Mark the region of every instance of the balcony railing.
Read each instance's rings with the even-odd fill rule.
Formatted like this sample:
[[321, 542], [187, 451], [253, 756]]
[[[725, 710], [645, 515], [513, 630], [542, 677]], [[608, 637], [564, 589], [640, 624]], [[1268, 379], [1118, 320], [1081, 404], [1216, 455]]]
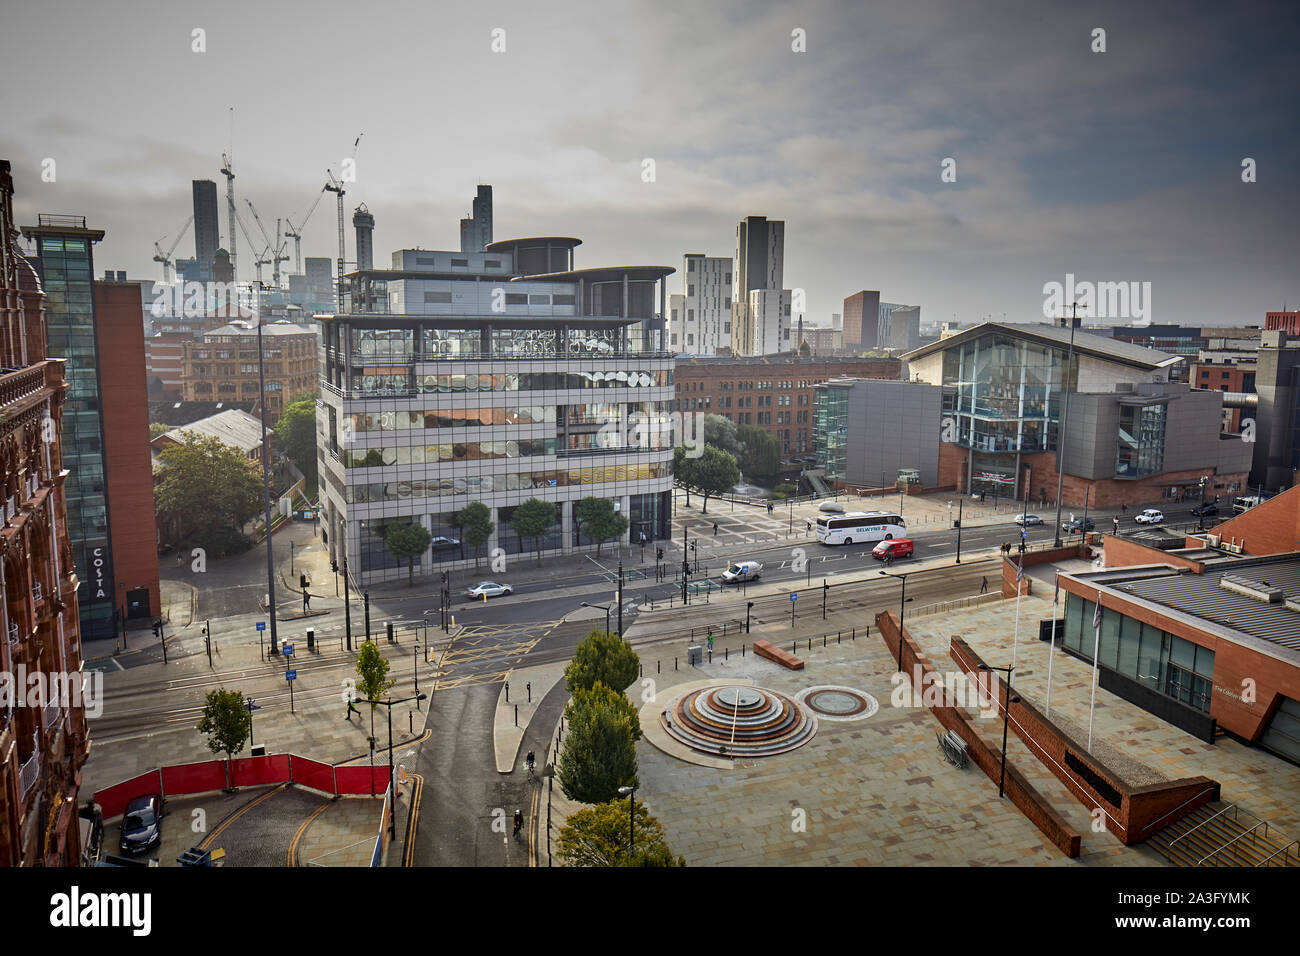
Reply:
[[33, 366], [21, 369], [6, 369], [0, 376], [0, 409], [40, 392], [46, 385], [46, 376], [43, 366]]
[[47, 733], [56, 728], [61, 717], [61, 708], [60, 703], [57, 698], [47, 702], [42, 708], [42, 720], [44, 729]]
[[21, 796], [25, 799], [40, 778], [41, 764], [41, 753], [39, 749], [33, 752], [27, 761], [21, 764], [19, 778]]

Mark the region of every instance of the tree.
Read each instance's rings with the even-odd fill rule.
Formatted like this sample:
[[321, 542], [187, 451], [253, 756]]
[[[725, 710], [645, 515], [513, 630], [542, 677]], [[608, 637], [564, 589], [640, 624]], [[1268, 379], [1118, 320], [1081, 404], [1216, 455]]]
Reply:
[[521, 538], [530, 538], [534, 541], [537, 559], [537, 563], [541, 564], [541, 539], [558, 521], [558, 512], [555, 504], [536, 498], [530, 498], [515, 509], [510, 521], [511, 529]]
[[481, 546], [490, 539], [495, 527], [491, 519], [491, 510], [480, 502], [473, 502], [455, 513], [453, 524], [460, 530], [462, 539], [474, 547], [475, 568], [478, 569]]
[[584, 707], [603, 706], [615, 712], [625, 721], [634, 740], [641, 740], [642, 734], [639, 717], [632, 703], [623, 692], [615, 690], [598, 680], [590, 689], [577, 689], [565, 710], [565, 719], [572, 721], [578, 710]]
[[[356, 664], [356, 670], [359, 678], [356, 684], [357, 693], [363, 698], [374, 701], [381, 697], [397, 683], [396, 679], [387, 677], [390, 667], [390, 662], [384, 658], [377, 644], [371, 639], [362, 643], [359, 649]], [[378, 705], [371, 703], [372, 714]]]
[[210, 751], [215, 754], [225, 753], [228, 762], [234, 755], [242, 751], [250, 736], [252, 717], [241, 692], [222, 689], [207, 692], [201, 720], [196, 729], [208, 737], [206, 743]]
[[594, 629], [576, 648], [572, 659], [565, 669], [566, 687], [572, 694], [592, 689], [599, 683], [618, 692], [626, 688], [636, 679], [639, 672], [639, 657], [625, 641], [600, 629]]
[[738, 464], [742, 473], [752, 479], [767, 481], [776, 476], [780, 469], [781, 453], [781, 444], [775, 435], [761, 428], [742, 424], [738, 429], [742, 450], [738, 458]]
[[295, 464], [305, 477], [309, 490], [317, 487], [317, 437], [315, 396], [301, 398], [286, 406], [274, 427], [277, 447]]
[[703, 422], [703, 437], [705, 445], [715, 447], [739, 457], [742, 450], [742, 445], [736, 424], [726, 417], [721, 415], [705, 415]]
[[695, 461], [693, 471], [696, 489], [704, 498], [702, 513], [707, 514], [708, 497], [728, 492], [740, 481], [740, 471], [734, 457], [728, 453], [712, 447], [706, 447], [702, 456]]
[[578, 707], [569, 721], [557, 769], [557, 775], [563, 792], [570, 799], [585, 803], [602, 803], [615, 799], [621, 786], [638, 786], [635, 742], [623, 716], [597, 699], [590, 699], [587, 706]]
[[418, 522], [411, 522], [392, 522], [385, 530], [385, 544], [390, 553], [400, 561], [403, 557], [408, 559], [408, 586], [413, 586], [413, 557], [421, 555], [428, 549], [431, 541], [431, 533]]
[[579, 810], [569, 816], [557, 838], [557, 854], [568, 867], [627, 867], [632, 866], [685, 867], [684, 857], [674, 857], [666, 841], [662, 826], [640, 801], [633, 801], [634, 807], [630, 815], [625, 800], [619, 799]]
[[597, 556], [599, 556], [601, 545], [606, 541], [621, 537], [629, 529], [626, 517], [614, 511], [613, 502], [606, 498], [588, 497], [579, 501], [576, 510], [576, 515], [581, 533], [597, 543]]
[[150, 423], [149, 428], [151, 441], [161, 435], [166, 433], [172, 429], [172, 426], [160, 423]]
[[157, 489], [156, 502], [160, 510], [181, 516], [183, 537], [195, 531], [212, 532], [222, 529], [240, 530], [257, 512], [262, 505], [263, 485], [259, 465], [245, 457], [240, 451], [211, 436], [203, 436], [183, 432], [183, 442], [167, 446], [159, 455], [164, 475]]
[[694, 487], [695, 475], [695, 468], [698, 458], [688, 457], [686, 448], [678, 446], [674, 449], [673, 468], [674, 481], [686, 491], [686, 506], [690, 507], [690, 494]]

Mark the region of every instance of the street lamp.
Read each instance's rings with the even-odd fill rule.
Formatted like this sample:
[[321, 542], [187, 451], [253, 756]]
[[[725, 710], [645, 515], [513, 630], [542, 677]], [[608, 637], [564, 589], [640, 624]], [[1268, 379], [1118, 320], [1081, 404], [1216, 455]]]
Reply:
[[374, 705], [381, 705], [387, 707], [388, 725], [388, 745], [390, 776], [390, 787], [393, 800], [393, 804], [390, 819], [390, 838], [396, 840], [395, 824], [396, 812], [396, 781], [394, 773], [393, 750], [391, 715], [391, 707], [395, 705], [408, 702], [412, 700], [421, 701], [428, 698], [423, 692], [413, 696], [397, 700], [384, 700], [364, 699], [360, 701]]
[[999, 785], [999, 798], [1004, 797], [1004, 787], [1009, 717], [1009, 703], [1020, 703], [1020, 697], [1010, 694], [1010, 680], [1015, 667], [998, 667], [980, 663], [979, 669], [983, 671], [997, 670], [1006, 672], [1007, 678], [1004, 684], [1004, 725], [1002, 741], [1002, 752]]
[[580, 606], [585, 607], [592, 607], [602, 609], [605, 613], [605, 631], [608, 635], [610, 626], [610, 610], [611, 606], [594, 604], [586, 602], [582, 602]]
[[747, 601], [746, 608], [746, 622], [745, 629], [747, 634], [750, 633], [750, 614], [755, 602], [753, 601]]
[[268, 608], [270, 626], [270, 656], [278, 655], [276, 606], [271, 523], [271, 487], [270, 482], [269, 443], [267, 439], [265, 371], [264, 367], [262, 323], [260, 319], [260, 293], [257, 299], [259, 315], [250, 321], [233, 321], [232, 325], [247, 330], [256, 329], [257, 337], [259, 380], [259, 401], [265, 513], [265, 527], [267, 552]]
[[1071, 329], [1067, 359], [1063, 373], [1063, 382], [1065, 393], [1063, 405], [1061, 426], [1057, 433], [1056, 466], [1058, 473], [1057, 505], [1055, 524], [1055, 538], [1054, 545], [1056, 549], [1062, 548], [1061, 531], [1061, 515], [1064, 469], [1064, 448], [1068, 416], [1072, 365], [1078, 306], [1077, 302], [1072, 304]]
[[634, 795], [637, 787], [632, 786], [622, 786], [618, 788], [618, 794], [629, 797], [629, 850], [631, 851], [634, 847]]

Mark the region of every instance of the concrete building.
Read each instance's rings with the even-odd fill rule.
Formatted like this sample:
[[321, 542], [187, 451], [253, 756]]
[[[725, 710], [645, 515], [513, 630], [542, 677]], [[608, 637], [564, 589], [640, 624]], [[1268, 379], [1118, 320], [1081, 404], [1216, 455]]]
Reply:
[[815, 456], [826, 481], [837, 487], [854, 486], [877, 488], [894, 486], [903, 471], [918, 471], [922, 487], [936, 487], [939, 482], [939, 443], [933, 438], [939, 432], [943, 410], [943, 387], [897, 380], [835, 378], [814, 387]]
[[[750, 356], [765, 354], [758, 343], [763, 339], [774, 344], [775, 320], [780, 310], [779, 302], [763, 318], [772, 324], [766, 335], [760, 332], [757, 318], [753, 312], [755, 299], [751, 294], [757, 290], [782, 292], [783, 288], [784, 236], [784, 221], [770, 221], [762, 216], [750, 216], [738, 223], [732, 294], [731, 343], [733, 355]], [[759, 301], [771, 307], [771, 300], [760, 297]], [[781, 349], [773, 347], [771, 353]]]
[[1255, 387], [1258, 405], [1253, 458], [1250, 475], [1251, 484], [1270, 490], [1289, 487], [1300, 481], [1300, 337], [1281, 330], [1264, 331], [1257, 355]]
[[478, 185], [476, 197], [472, 202], [471, 216], [460, 221], [461, 244], [460, 249], [461, 253], [483, 252], [493, 241], [493, 208], [492, 187], [488, 185]]
[[670, 296], [669, 334], [671, 348], [680, 353], [699, 355], [713, 355], [731, 346], [733, 260], [728, 257], [709, 257], [702, 254], [691, 253], [684, 255], [682, 271], [682, 294]]
[[797, 343], [793, 339], [793, 326], [791, 312], [791, 290], [763, 289], [750, 291], [749, 307], [746, 311], [748, 327], [745, 333], [746, 349], [739, 354], [754, 356], [767, 356], [793, 350]]
[[[6, 699], [0, 707], [0, 867], [30, 866], [71, 867], [82, 862], [77, 812], [79, 779], [90, 749], [83, 696], [58, 693], [71, 683], [79, 693], [83, 667], [78, 608], [79, 581], [66, 512], [65, 494], [71, 480], [63, 454], [71, 393], [64, 374], [70, 363], [46, 353], [46, 293], [36, 271], [14, 241], [13, 184], [9, 161], [0, 161], [0, 372], [0, 480], [3, 484], [0, 579], [0, 679]], [[78, 273], [85, 312], [90, 310], [89, 232], [81, 221], [62, 225], [79, 230], [69, 250], [60, 246], [59, 263], [50, 258], [45, 264], [56, 300], [68, 295], [65, 270]], [[55, 689], [55, 695], [31, 695], [33, 678], [38, 686]], [[51, 254], [55, 246], [53, 234], [46, 243]]]
[[863, 290], [845, 298], [843, 308], [843, 337], [844, 349], [849, 352], [877, 349], [879, 334], [880, 292]]
[[[630, 540], [668, 538], [671, 530], [673, 365], [665, 328], [666, 278], [676, 270], [665, 265], [572, 269], [575, 238], [540, 237], [491, 242], [480, 252], [401, 250], [393, 255], [393, 269], [352, 274], [344, 313], [317, 319], [323, 331], [325, 361], [318, 418], [323, 525], [331, 553], [361, 584], [404, 577], [408, 570], [384, 545], [384, 529], [392, 522], [420, 522], [434, 538], [428, 551], [414, 560], [418, 574], [473, 561], [475, 555], [456, 523], [456, 513], [473, 501], [490, 509], [495, 530], [481, 551], [531, 552], [535, 545], [510, 532], [510, 520], [516, 508], [534, 496], [556, 504], [560, 521], [540, 542], [542, 551], [565, 552], [590, 545], [575, 517], [578, 503], [586, 497], [609, 498], [628, 520]], [[656, 423], [644, 442], [633, 430], [638, 422]]]
[[[1071, 506], [1111, 507], [1155, 499], [1181, 497], [1199, 490], [1201, 477], [1209, 477], [1211, 492], [1233, 494], [1245, 485], [1251, 446], [1238, 438], [1219, 435], [1224, 395], [1169, 381], [1171, 369], [1183, 361], [1179, 357], [1077, 331], [1072, 365], [1066, 370], [1070, 329], [1053, 326], [985, 323], [904, 355], [913, 379], [949, 388], [941, 432], [940, 483], [968, 493], [983, 492], [1054, 502], [1060, 467], [1064, 472], [1062, 502]], [[1070, 393], [1066, 441], [1058, 443], [1067, 389]]]
[[352, 220], [356, 237], [357, 269], [361, 271], [373, 269], [373, 233], [375, 222], [374, 216], [369, 211], [367, 206], [363, 203], [356, 207]]
[[274, 423], [287, 403], [299, 394], [316, 391], [319, 380], [317, 332], [285, 320], [273, 321], [263, 320], [263, 370], [259, 370], [256, 328], [245, 328], [231, 324], [222, 326], [205, 333], [201, 342], [184, 342], [182, 401], [255, 401], [259, 398], [260, 376], [264, 370], [267, 420]]
[[879, 307], [876, 348], [883, 350], [895, 350], [908, 351], [920, 347], [920, 307], [888, 303], [881, 303]]
[[681, 357], [676, 363], [675, 410], [683, 414], [698, 413], [722, 415], [737, 424], [758, 426], [778, 437], [786, 458], [811, 458], [813, 452], [815, 387], [825, 381], [842, 377], [899, 378], [902, 363], [892, 358], [866, 359], [827, 357], [803, 357], [789, 354], [756, 358], [722, 357], [707, 358]]
[[195, 245], [196, 253], [194, 261], [197, 267], [199, 281], [206, 281], [213, 278], [211, 270], [220, 242], [220, 229], [216, 183], [210, 180], [193, 180], [192, 187]]
[[[1255, 395], [1257, 349], [1248, 351], [1223, 347], [1224, 340], [1210, 339], [1209, 348], [1201, 350], [1191, 372], [1190, 383], [1197, 389], [1216, 390], [1238, 396]], [[1222, 431], [1227, 434], [1240, 434], [1243, 409], [1242, 405], [1229, 405], [1225, 403], [1222, 422]]]

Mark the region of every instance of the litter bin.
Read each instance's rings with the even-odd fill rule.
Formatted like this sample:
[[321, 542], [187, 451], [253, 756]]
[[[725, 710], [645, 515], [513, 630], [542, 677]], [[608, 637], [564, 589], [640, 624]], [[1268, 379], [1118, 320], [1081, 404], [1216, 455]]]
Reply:
[[688, 663], [693, 666], [701, 663], [703, 658], [702, 645], [696, 644], [694, 645], [689, 645], [687, 649], [688, 653]]
[[315, 627], [310, 627], [306, 629], [306, 639], [307, 649], [312, 652], [315, 648]]

